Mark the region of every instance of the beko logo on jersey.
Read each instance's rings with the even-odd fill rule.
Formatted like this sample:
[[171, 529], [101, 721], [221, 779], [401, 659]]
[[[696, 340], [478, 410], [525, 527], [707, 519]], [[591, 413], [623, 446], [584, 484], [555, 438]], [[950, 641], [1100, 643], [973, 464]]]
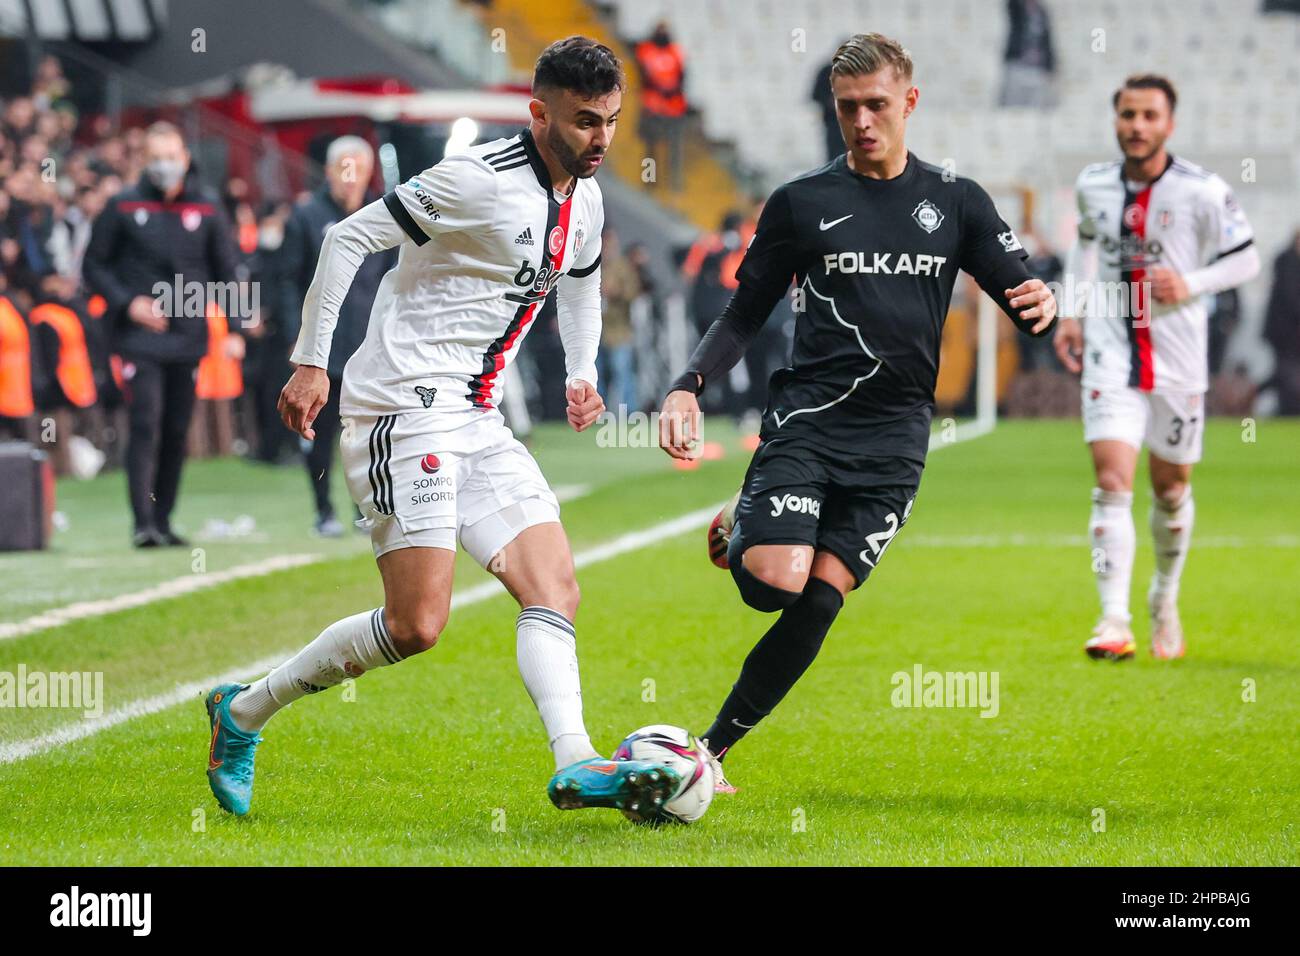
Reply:
[[837, 271], [844, 274], [859, 273], [890, 275], [912, 275], [939, 276], [942, 267], [946, 262], [946, 257], [927, 254], [870, 253], [871, 259], [866, 252], [843, 252], [824, 254], [825, 271], [827, 275]]
[[771, 517], [778, 517], [787, 511], [791, 513], [810, 514], [815, 517], [820, 518], [820, 500], [804, 496], [796, 496], [792, 494], [786, 494], [785, 496], [769, 495], [772, 506]]
[[1144, 268], [1159, 259], [1163, 251], [1163, 245], [1157, 238], [1147, 241], [1135, 233], [1129, 233], [1120, 238], [1110, 235], [1102, 236], [1100, 242], [1103, 252], [1112, 257], [1118, 256], [1109, 260], [1110, 266], [1128, 270]]
[[531, 287], [532, 293], [539, 298], [544, 298], [555, 286], [562, 274], [553, 268], [550, 259], [543, 265], [540, 271], [533, 268], [529, 262], [525, 259], [514, 277], [514, 283], [522, 287]]

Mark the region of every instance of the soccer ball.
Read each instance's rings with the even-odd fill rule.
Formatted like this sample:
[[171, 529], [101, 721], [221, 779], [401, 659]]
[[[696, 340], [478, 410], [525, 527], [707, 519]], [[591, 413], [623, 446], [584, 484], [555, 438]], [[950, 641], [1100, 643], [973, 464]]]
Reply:
[[616, 760], [639, 759], [661, 763], [676, 771], [683, 780], [676, 791], [657, 812], [646, 814], [636, 811], [623, 810], [627, 818], [638, 823], [656, 823], [670, 820], [685, 824], [698, 820], [705, 814], [714, 796], [714, 773], [703, 748], [685, 729], [669, 725], [650, 725], [632, 732], [620, 743], [612, 758]]

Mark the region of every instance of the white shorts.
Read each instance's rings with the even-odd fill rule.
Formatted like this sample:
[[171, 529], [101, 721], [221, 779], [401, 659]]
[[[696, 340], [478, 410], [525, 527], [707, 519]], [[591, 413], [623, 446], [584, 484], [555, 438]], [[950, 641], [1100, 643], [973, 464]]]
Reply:
[[486, 568], [496, 554], [528, 526], [559, 521], [559, 504], [529, 452], [511, 433], [498, 410], [467, 409], [449, 414], [444, 411], [411, 411], [379, 416], [351, 416], [342, 418], [341, 451], [348, 487], [363, 516], [356, 524], [370, 532], [376, 558], [392, 550], [409, 547], [433, 547], [455, 551], [457, 536], [464, 550]]
[[1122, 441], [1140, 450], [1144, 443], [1156, 457], [1174, 464], [1194, 464], [1201, 459], [1205, 415], [1203, 393], [1146, 392], [1130, 387], [1102, 389], [1083, 387], [1082, 399], [1085, 441], [1115, 440]]

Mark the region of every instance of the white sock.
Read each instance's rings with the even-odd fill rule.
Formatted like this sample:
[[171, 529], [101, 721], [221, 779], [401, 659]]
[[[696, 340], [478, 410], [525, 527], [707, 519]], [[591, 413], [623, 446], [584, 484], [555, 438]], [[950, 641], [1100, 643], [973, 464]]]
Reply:
[[1129, 609], [1129, 596], [1136, 541], [1136, 535], [1132, 514], [1132, 492], [1109, 492], [1096, 487], [1092, 491], [1092, 507], [1089, 529], [1093, 558], [1092, 562], [1102, 606], [1102, 617], [1131, 621]]
[[517, 662], [523, 681], [542, 719], [558, 769], [597, 754], [584, 727], [574, 625], [559, 612], [540, 606], [530, 606], [522, 609], [517, 619]]
[[327, 689], [350, 677], [359, 677], [368, 670], [402, 660], [384, 624], [382, 607], [340, 620], [330, 625], [296, 655], [253, 683], [231, 702], [231, 712], [240, 728], [250, 732], [260, 730], [276, 712], [298, 698]]
[[1153, 600], [1176, 599], [1181, 575], [1190, 546], [1195, 510], [1191, 487], [1187, 484], [1183, 498], [1173, 506], [1155, 496], [1150, 516], [1150, 524], [1154, 542], [1156, 558], [1156, 569], [1152, 580], [1150, 592]]

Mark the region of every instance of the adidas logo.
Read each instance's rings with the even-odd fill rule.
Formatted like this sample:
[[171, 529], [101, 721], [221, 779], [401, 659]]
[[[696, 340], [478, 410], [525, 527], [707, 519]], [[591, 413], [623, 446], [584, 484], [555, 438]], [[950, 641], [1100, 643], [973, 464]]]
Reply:
[[515, 240], [515, 244], [526, 245], [534, 245], [534, 242], [531, 231], [531, 227], [526, 227]]

